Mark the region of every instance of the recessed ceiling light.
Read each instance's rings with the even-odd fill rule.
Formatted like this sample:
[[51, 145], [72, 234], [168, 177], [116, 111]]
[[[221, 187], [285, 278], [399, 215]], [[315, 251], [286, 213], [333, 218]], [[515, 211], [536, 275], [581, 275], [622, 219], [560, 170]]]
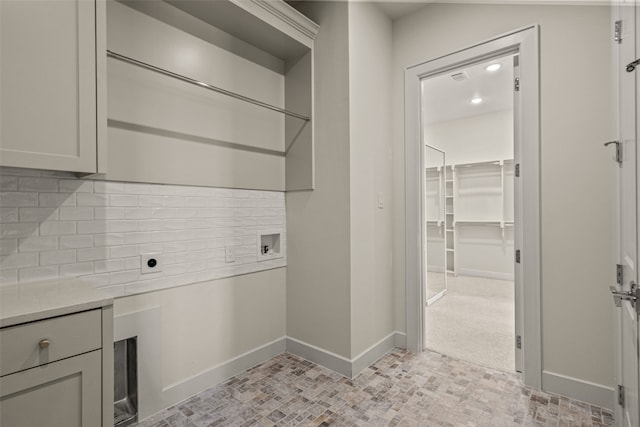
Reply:
[[479, 104], [483, 102], [483, 98], [479, 97], [475, 97], [477, 98], [473, 98], [471, 101], [472, 104]]
[[487, 69], [485, 70], [492, 72], [496, 71], [501, 68], [501, 64], [497, 63], [496, 63], [488, 65], [485, 69]]

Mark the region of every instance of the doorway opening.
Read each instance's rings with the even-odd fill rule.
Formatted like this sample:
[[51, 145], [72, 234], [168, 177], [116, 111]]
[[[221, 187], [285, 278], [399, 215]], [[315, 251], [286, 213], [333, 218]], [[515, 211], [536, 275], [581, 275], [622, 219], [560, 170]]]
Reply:
[[[540, 182], [539, 101], [539, 38], [538, 27], [534, 25], [499, 36], [462, 50], [409, 67], [405, 71], [405, 265], [406, 348], [419, 353], [424, 349], [427, 303], [427, 255], [427, 218], [423, 202], [426, 184], [425, 167], [425, 144], [423, 132], [422, 99], [422, 81], [500, 58], [517, 57], [511, 89], [513, 94], [513, 231], [514, 262], [513, 267], [515, 310], [515, 334], [512, 338], [515, 346], [515, 367], [522, 375], [525, 384], [540, 389], [542, 380], [541, 353], [540, 297]], [[452, 275], [447, 275], [447, 291], [434, 306], [450, 297]], [[453, 249], [454, 267], [457, 259], [455, 252], [463, 248], [449, 247]], [[444, 169], [451, 158], [445, 153]], [[504, 157], [501, 167], [510, 166]], [[448, 245], [457, 243], [454, 238]]]
[[426, 301], [423, 345], [427, 349], [484, 366], [508, 372], [515, 372], [515, 322], [516, 316], [514, 276], [514, 140], [513, 87], [515, 54], [487, 60], [421, 80], [422, 137], [424, 148], [425, 179], [423, 201], [426, 222], [424, 243], [425, 266], [424, 281]]

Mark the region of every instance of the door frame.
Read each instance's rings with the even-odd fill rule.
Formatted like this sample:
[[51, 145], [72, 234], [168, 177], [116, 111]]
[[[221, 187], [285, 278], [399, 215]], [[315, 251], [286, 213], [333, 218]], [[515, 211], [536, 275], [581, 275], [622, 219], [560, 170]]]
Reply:
[[540, 390], [542, 383], [541, 344], [540, 196], [539, 29], [538, 25], [532, 25], [493, 38], [464, 49], [408, 67], [405, 71], [405, 229], [406, 346], [410, 351], [421, 352], [423, 348], [423, 333], [425, 312], [424, 295], [424, 214], [421, 201], [423, 188], [421, 176], [423, 156], [420, 83], [422, 79], [497, 57], [515, 53], [519, 55], [520, 87], [519, 96], [515, 96], [514, 115], [515, 126], [514, 162], [520, 165], [521, 196], [519, 203], [520, 218], [516, 217], [515, 245], [521, 252], [522, 263], [516, 265], [515, 272], [516, 282], [520, 287], [521, 298], [516, 297], [516, 314], [516, 334], [522, 335], [522, 371], [524, 383]]

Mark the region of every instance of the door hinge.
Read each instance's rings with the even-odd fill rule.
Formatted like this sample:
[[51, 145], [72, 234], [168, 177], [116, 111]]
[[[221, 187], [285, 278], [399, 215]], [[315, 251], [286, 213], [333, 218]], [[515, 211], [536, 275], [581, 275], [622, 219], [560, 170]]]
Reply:
[[617, 388], [617, 395], [618, 405], [619, 405], [624, 408], [625, 406], [625, 390], [623, 385], [618, 385]]
[[520, 165], [518, 162], [515, 166], [515, 175], [516, 177], [520, 177]]
[[623, 266], [619, 264], [616, 264], [616, 283], [621, 286], [622, 286], [623, 282]]
[[516, 338], [516, 348], [518, 349], [522, 349], [522, 339], [521, 335], [517, 335]]
[[622, 31], [622, 21], [620, 20], [616, 20], [614, 26], [614, 41], [621, 45], [622, 41], [622, 35], [621, 37]]
[[514, 89], [516, 92], [520, 90], [520, 78], [518, 77], [517, 76], [514, 80]]
[[615, 161], [620, 164], [622, 164], [622, 150], [621, 145], [619, 141], [610, 141], [605, 143], [604, 144], [605, 147], [609, 145], [614, 144], [616, 149], [615, 156]]
[[521, 252], [520, 250], [516, 250], [515, 253], [515, 261], [516, 263], [520, 263], [521, 259]]

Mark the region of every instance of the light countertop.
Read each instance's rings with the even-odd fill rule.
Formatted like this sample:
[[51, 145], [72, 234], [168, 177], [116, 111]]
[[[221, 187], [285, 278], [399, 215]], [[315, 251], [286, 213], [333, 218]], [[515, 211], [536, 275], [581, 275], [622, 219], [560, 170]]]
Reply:
[[66, 278], [57, 280], [34, 283], [4, 286], [0, 287], [0, 327], [4, 327], [87, 310], [113, 305], [113, 298], [78, 279]]

